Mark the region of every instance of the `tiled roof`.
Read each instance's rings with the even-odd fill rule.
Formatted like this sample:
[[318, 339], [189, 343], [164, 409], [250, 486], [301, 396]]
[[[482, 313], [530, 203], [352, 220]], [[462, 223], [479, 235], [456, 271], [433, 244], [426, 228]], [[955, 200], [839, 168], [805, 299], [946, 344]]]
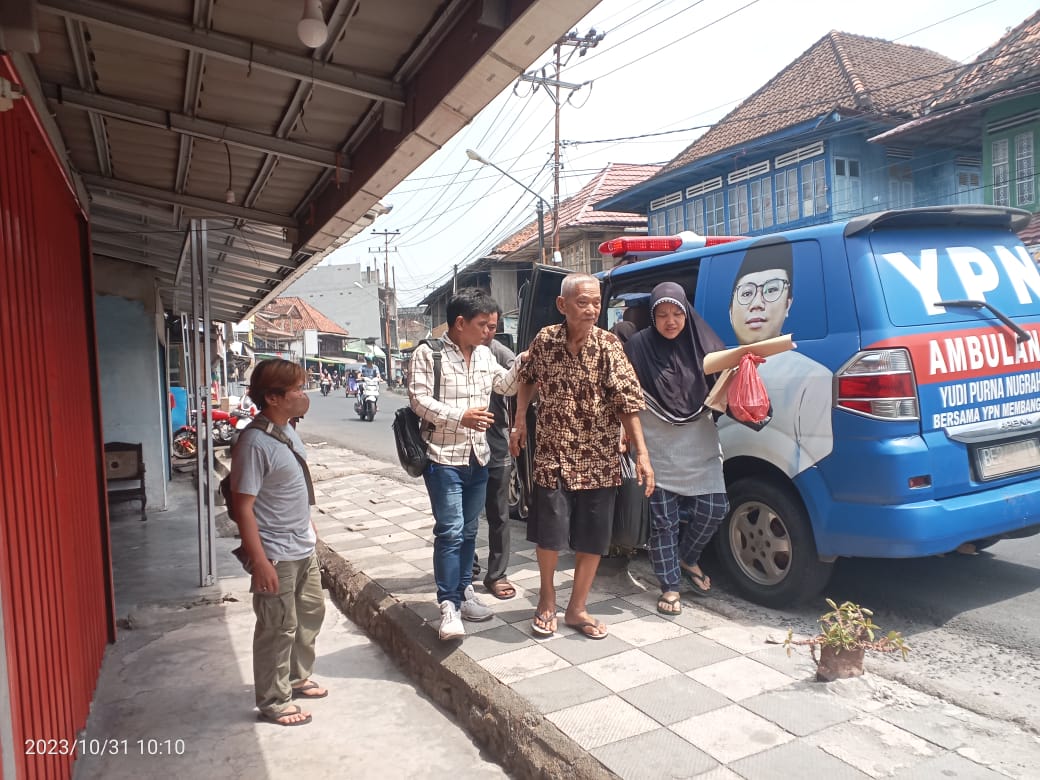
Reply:
[[1018, 232], [1018, 236], [1025, 246], [1036, 246], [1040, 245], [1040, 213], [1035, 213], [1032, 218], [1025, 228]]
[[923, 99], [948, 80], [955, 61], [930, 50], [832, 30], [737, 107], [667, 165], [661, 173], [677, 169], [716, 153], [825, 115], [835, 110], [854, 113], [896, 117], [909, 117], [915, 114]]
[[1040, 72], [1040, 11], [1038, 11], [1009, 32], [939, 89], [930, 103], [930, 111], [982, 98], [999, 91], [1011, 89], [1029, 82], [1035, 82]]
[[301, 298], [288, 296], [277, 298], [262, 309], [258, 316], [275, 328], [296, 334], [304, 330], [315, 330], [323, 334], [349, 336], [348, 332]]
[[[618, 163], [610, 163], [576, 194], [560, 203], [559, 214], [560, 228], [605, 225], [623, 225], [646, 226], [646, 215], [619, 212], [594, 211], [594, 204], [640, 183], [658, 172], [662, 166], [654, 164], [649, 165]], [[537, 238], [538, 225], [535, 219], [494, 248], [493, 253], [503, 254], [513, 252]], [[551, 215], [546, 214], [545, 230], [547, 237], [551, 231]]]

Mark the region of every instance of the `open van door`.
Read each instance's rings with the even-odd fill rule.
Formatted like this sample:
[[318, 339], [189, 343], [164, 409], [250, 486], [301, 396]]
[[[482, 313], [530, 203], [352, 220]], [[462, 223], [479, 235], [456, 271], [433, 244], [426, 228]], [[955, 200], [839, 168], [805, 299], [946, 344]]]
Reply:
[[563, 278], [573, 271], [554, 266], [535, 264], [532, 269], [531, 278], [520, 288], [519, 295], [518, 345], [520, 350], [525, 350], [538, 332], [546, 326], [562, 323], [565, 319], [556, 306], [556, 300], [559, 295]]
[[[565, 319], [556, 306], [556, 299], [559, 295], [563, 278], [572, 271], [554, 266], [535, 264], [532, 269], [531, 277], [519, 290], [519, 316], [517, 334], [517, 352], [526, 350], [537, 333], [546, 326], [562, 323]], [[533, 493], [533, 464], [537, 418], [535, 401], [529, 408], [527, 415], [527, 442], [516, 461], [516, 466], [511, 485], [510, 505], [512, 514], [521, 519], [527, 519], [529, 500]]]

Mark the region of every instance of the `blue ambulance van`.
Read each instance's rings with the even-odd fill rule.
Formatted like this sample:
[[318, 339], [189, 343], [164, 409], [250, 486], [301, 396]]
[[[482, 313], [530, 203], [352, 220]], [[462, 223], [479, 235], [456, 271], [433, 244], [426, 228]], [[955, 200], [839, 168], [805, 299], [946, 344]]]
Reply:
[[[651, 239], [677, 251], [617, 266], [600, 275], [603, 291], [602, 326], [608, 327], [628, 309], [644, 305], [652, 288], [662, 280], [681, 283], [692, 303], [730, 347], [785, 334], [792, 335], [797, 349], [770, 357], [759, 369], [773, 406], [773, 420], [759, 432], [723, 416], [718, 423], [731, 510], [715, 537], [720, 558], [746, 598], [773, 606], [811, 598], [822, 590], [838, 557], [915, 557], [949, 552], [968, 542], [980, 549], [1001, 540], [1040, 532], [1040, 271], [1016, 235], [1031, 215], [1008, 208], [950, 206], [886, 212], [757, 238], [723, 240], [708, 247], [691, 234]], [[519, 343], [525, 346], [541, 326], [561, 321], [554, 304], [563, 270], [539, 265], [522, 295]]]

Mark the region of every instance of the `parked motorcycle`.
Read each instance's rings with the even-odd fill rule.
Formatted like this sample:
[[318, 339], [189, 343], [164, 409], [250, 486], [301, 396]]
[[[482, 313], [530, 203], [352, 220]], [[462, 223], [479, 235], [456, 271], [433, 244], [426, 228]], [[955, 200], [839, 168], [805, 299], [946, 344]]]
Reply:
[[[175, 431], [171, 443], [172, 453], [176, 458], [189, 459], [196, 457], [198, 451], [197, 434], [197, 422], [198, 414], [197, 410], [191, 410], [188, 423]], [[214, 408], [211, 412], [211, 435], [214, 446], [225, 446], [231, 444], [234, 430], [230, 413]]]
[[379, 380], [374, 377], [364, 377], [357, 393], [357, 399], [354, 405], [355, 412], [358, 414], [361, 420], [373, 421], [377, 410], [379, 394]]

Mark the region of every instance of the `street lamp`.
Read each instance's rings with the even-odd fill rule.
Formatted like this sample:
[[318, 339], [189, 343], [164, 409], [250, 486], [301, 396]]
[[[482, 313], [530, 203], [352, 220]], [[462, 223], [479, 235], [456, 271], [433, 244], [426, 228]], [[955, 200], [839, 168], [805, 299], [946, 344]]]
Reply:
[[537, 208], [539, 251], [539, 262], [545, 262], [544, 247], [544, 207], [549, 205], [542, 196], [493, 162], [487, 159], [474, 149], [467, 149], [466, 154], [469, 158], [483, 165], [489, 165], [537, 198]]

